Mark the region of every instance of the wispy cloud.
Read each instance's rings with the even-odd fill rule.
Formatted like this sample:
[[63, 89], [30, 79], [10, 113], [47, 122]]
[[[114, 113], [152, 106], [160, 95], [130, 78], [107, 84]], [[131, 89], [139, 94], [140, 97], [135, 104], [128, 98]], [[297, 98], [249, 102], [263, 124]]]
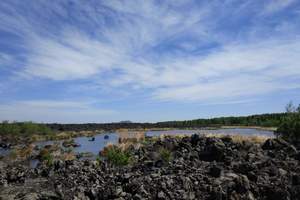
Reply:
[[12, 58], [13, 60], [12, 56], [8, 55], [9, 54], [1, 53], [0, 51], [0, 67], [7, 67], [7, 65], [13, 61]]
[[292, 4], [296, 2], [296, 0], [271, 0], [266, 2], [269, 2], [267, 3], [266, 3], [265, 7], [263, 11], [263, 14], [272, 14], [272, 13], [280, 11], [287, 8], [292, 5]]
[[[127, 93], [139, 91], [149, 99], [156, 101], [207, 102], [213, 100], [232, 102], [244, 102], [243, 98], [247, 98], [283, 90], [300, 88], [300, 58], [300, 28], [297, 20], [300, 16], [296, 11], [299, 3], [293, 0], [271, 0], [264, 3], [257, 1], [212, 1], [208, 2], [196, 1], [163, 1], [159, 4], [155, 1], [133, 1], [111, 0], [109, 1], [93, 1], [84, 4], [77, 1], [42, 1], [27, 4], [21, 1], [7, 1], [0, 4], [0, 30], [13, 35], [19, 43], [11, 47], [17, 49], [15, 53], [23, 59], [23, 63], [18, 62], [18, 74], [27, 77], [27, 82], [36, 78], [44, 80], [65, 83], [80, 80], [87, 81], [96, 88], [108, 90], [112, 92], [122, 89]], [[10, 59], [12, 53], [4, 52], [0, 54], [0, 63], [16, 64], [14, 59]], [[287, 9], [294, 11], [274, 21], [271, 17]], [[28, 106], [49, 105], [60, 105], [47, 102], [43, 104], [35, 102]], [[81, 105], [70, 103], [76, 107]]]

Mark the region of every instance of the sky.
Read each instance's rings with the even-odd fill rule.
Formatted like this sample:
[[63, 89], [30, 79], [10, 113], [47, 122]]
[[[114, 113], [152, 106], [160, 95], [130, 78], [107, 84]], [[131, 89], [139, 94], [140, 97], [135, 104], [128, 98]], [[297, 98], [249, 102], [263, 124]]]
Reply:
[[276, 112], [283, 112], [285, 104], [292, 100], [295, 104], [300, 104], [300, 0], [294, 0], [125, 0], [0, 0], [0, 120], [7, 120], [68, 123], [100, 122], [116, 122], [124, 120], [139, 122], [149, 122], [246, 115]]

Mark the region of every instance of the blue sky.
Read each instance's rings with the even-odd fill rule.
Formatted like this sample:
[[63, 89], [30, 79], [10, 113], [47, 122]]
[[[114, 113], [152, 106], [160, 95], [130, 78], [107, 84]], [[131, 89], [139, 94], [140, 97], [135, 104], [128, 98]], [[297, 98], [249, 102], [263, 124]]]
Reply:
[[29, 1], [19, 0], [1, 0], [0, 8], [0, 120], [36, 121], [41, 122], [107, 122], [129, 120], [141, 122], [150, 121], [176, 120], [274, 112], [284, 111], [284, 105], [291, 100], [300, 104], [300, 2], [296, 0], [214, 0], [210, 1], [174, 0], [165, 1], [139, 0], [122, 1], [118, 0], [33, 0]]

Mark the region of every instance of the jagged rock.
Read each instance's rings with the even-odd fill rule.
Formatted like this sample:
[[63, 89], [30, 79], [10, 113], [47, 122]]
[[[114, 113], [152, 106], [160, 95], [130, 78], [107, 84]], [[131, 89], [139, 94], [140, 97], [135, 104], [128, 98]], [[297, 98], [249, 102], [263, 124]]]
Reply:
[[26, 194], [23, 198], [22, 196], [22, 200], [39, 200], [40, 198], [38, 194], [36, 193], [28, 193], [30, 194]]
[[200, 140], [200, 136], [197, 134], [193, 134], [191, 137], [191, 144], [194, 146], [196, 146]]
[[292, 177], [292, 184], [295, 185], [300, 185], [300, 175], [298, 174], [294, 174]]
[[62, 143], [63, 147], [69, 148], [70, 147], [79, 147], [80, 145], [81, 144], [77, 144], [74, 140], [67, 140]]
[[162, 191], [160, 191], [157, 196], [158, 199], [166, 199], [165, 193]]
[[201, 160], [208, 161], [220, 161], [224, 160], [225, 156], [226, 147], [222, 140], [217, 138], [208, 138], [206, 144], [204, 151], [200, 152], [199, 153], [199, 157]]
[[284, 140], [279, 138], [275, 138], [277, 139], [267, 139], [263, 145], [262, 144], [262, 149], [267, 150], [281, 150], [283, 148], [288, 148], [292, 146], [291, 144]]
[[[84, 160], [62, 161], [56, 160], [50, 165], [41, 164], [34, 170], [16, 166], [0, 166], [0, 196], [8, 200], [12, 188], [16, 191], [22, 191], [22, 198], [26, 196], [34, 199], [38, 193], [39, 199], [115, 199], [123, 200], [136, 199], [209, 199], [248, 200], [261, 199], [265, 200], [274, 199], [294, 200], [300, 196], [300, 173], [299, 162], [294, 154], [299, 151], [290, 144], [273, 138], [260, 147], [249, 143], [236, 143], [228, 138], [208, 138], [195, 136], [179, 139], [167, 138], [163, 141], [159, 141], [147, 144], [139, 148], [130, 148], [134, 160], [129, 166], [117, 167], [112, 165], [104, 160], [99, 162]], [[172, 149], [173, 160], [169, 162], [162, 162], [159, 152], [160, 148]], [[31, 188], [32, 181], [47, 180], [43, 183], [35, 184]]]
[[222, 172], [222, 168], [217, 166], [214, 166], [210, 168], [209, 174], [214, 177], [217, 178], [221, 176]]
[[117, 197], [121, 196], [121, 195], [123, 192], [123, 190], [121, 186], [117, 186], [115, 193], [115, 197], [116, 195]]
[[276, 187], [267, 187], [265, 192], [266, 198], [264, 199], [271, 200], [277, 199], [280, 200], [290, 200], [290, 195], [289, 191], [284, 188]]

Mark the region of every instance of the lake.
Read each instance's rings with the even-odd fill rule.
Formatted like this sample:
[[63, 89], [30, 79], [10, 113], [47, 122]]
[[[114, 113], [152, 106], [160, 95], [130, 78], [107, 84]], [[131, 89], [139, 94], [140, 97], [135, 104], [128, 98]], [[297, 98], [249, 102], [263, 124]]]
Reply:
[[[145, 135], [150, 137], [164, 135], [191, 135], [196, 133], [199, 134], [215, 134], [234, 135], [257, 136], [255, 135], [261, 136], [274, 137], [273, 131], [268, 131], [256, 129], [244, 128], [233, 128], [229, 129], [215, 129], [209, 130], [211, 129], [185, 130], [173, 130], [151, 131], [146, 131]], [[94, 154], [94, 155], [98, 155], [99, 151], [103, 149], [108, 143], [113, 144], [118, 144], [119, 134], [117, 133], [102, 133], [94, 136], [95, 140], [90, 142], [91, 137], [80, 137], [74, 138], [75, 142], [81, 146], [75, 147], [74, 150], [77, 153], [90, 152]], [[53, 141], [43, 141], [35, 143], [40, 146], [44, 146], [48, 144], [53, 144]], [[108, 139], [105, 139], [105, 136], [108, 136]], [[60, 143], [63, 141], [59, 141]]]
[[[145, 131], [145, 135], [150, 137], [164, 135], [182, 135], [203, 134], [215, 134], [234, 135], [257, 136], [261, 136], [274, 137], [273, 131], [269, 131], [256, 129], [246, 128], [228, 128], [224, 129], [208, 129], [186, 130], [173, 130], [151, 131]], [[75, 142], [81, 146], [76, 147], [72, 150], [77, 153], [89, 152], [93, 154], [94, 156], [98, 155], [99, 151], [103, 149], [108, 143], [117, 144], [119, 139], [119, 134], [114, 132], [110, 133], [103, 133], [94, 135], [95, 141], [90, 141], [92, 137], [80, 137], [74, 138]], [[34, 143], [41, 147], [52, 144], [55, 142], [62, 144], [63, 141], [42, 141]], [[8, 154], [10, 150], [0, 149], [0, 155], [4, 156]]]

